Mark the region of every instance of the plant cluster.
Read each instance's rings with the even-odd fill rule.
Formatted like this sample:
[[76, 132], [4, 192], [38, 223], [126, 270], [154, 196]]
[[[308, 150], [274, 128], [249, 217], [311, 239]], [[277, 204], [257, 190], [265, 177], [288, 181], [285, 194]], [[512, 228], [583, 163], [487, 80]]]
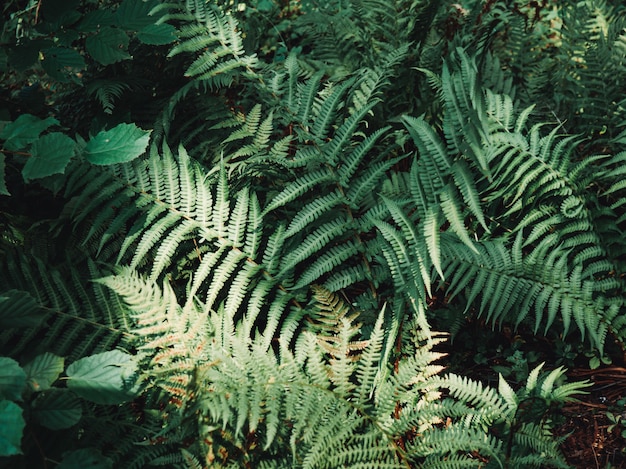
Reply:
[[625, 151], [626, 15], [623, 8], [606, 1], [378, 0], [179, 0], [31, 0], [27, 6], [12, 0], [3, 7], [0, 154], [0, 464], [10, 467], [146, 467], [461, 468], [568, 467], [552, 434], [555, 410], [589, 385], [582, 382], [568, 383], [562, 367], [530, 366], [536, 357], [514, 350], [503, 372], [516, 379], [513, 387], [501, 374], [496, 385], [449, 372], [441, 346], [473, 317], [492, 327], [521, 328], [566, 339], [578, 333], [594, 356], [604, 357], [607, 341], [626, 342], [626, 177]]

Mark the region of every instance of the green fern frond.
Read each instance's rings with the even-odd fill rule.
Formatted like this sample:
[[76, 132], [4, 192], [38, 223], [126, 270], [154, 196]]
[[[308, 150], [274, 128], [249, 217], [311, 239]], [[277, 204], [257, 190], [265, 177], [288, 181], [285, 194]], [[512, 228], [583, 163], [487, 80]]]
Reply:
[[[11, 307], [12, 312], [0, 337], [2, 345], [11, 344], [10, 348], [15, 354], [24, 353], [50, 352], [73, 360], [95, 353], [115, 348], [119, 344], [127, 344], [133, 337], [125, 328], [128, 320], [128, 316], [114, 307], [121, 306], [117, 299], [108, 292], [93, 286], [87, 280], [89, 273], [93, 274], [99, 272], [94, 263], [83, 258], [78, 266], [71, 260], [56, 267], [48, 265], [40, 259], [31, 257], [29, 263], [14, 253], [10, 253], [6, 258], [1, 272], [5, 287], [13, 287], [2, 295]], [[29, 316], [33, 315], [33, 323], [26, 323], [31, 327], [16, 327], [20, 324], [19, 310], [24, 314], [23, 320], [30, 321]], [[24, 291], [28, 294], [18, 301], [11, 292], [18, 288]], [[42, 328], [54, 335], [41, 335]]]
[[301, 195], [321, 184], [332, 181], [334, 179], [333, 175], [328, 168], [320, 168], [320, 169], [307, 173], [297, 180], [289, 184], [278, 194], [272, 198], [271, 203], [266, 206], [263, 213], [266, 214], [281, 207], [294, 200]]
[[257, 55], [247, 55], [244, 48], [241, 34], [234, 16], [224, 14], [218, 7], [211, 6], [203, 9], [200, 22], [184, 24], [180, 27], [179, 34], [182, 41], [171, 50], [169, 56], [173, 56], [183, 53], [200, 54], [187, 69], [186, 76], [205, 82], [210, 87], [217, 87], [230, 86], [239, 74], [254, 76], [258, 63]]
[[106, 114], [112, 114], [115, 107], [115, 101], [119, 99], [125, 91], [131, 90], [131, 87], [127, 81], [100, 80], [90, 81], [85, 90], [91, 95], [95, 95], [95, 97], [100, 103], [103, 109]]

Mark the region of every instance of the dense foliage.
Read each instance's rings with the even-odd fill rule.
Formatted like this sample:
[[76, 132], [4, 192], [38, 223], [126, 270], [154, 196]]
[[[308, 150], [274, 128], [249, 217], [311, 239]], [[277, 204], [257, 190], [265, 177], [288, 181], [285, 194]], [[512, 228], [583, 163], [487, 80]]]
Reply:
[[2, 19], [0, 133], [0, 464], [4, 467], [122, 467], [485, 468], [568, 467], [553, 433], [557, 408], [589, 384], [567, 381], [563, 367], [538, 365], [510, 385], [501, 374], [496, 385], [450, 372], [441, 346], [477, 317], [488, 327], [505, 327], [581, 343], [597, 357], [608, 357], [607, 347], [626, 342], [626, 129], [626, 10], [607, 1], [271, 0], [73, 0], [5, 1]]

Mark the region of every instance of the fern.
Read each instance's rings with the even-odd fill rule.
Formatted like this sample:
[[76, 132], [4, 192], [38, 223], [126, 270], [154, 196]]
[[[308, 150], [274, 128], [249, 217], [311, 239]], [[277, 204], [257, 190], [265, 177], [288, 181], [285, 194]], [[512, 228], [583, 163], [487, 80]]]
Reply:
[[[100, 281], [121, 295], [130, 309], [147, 380], [168, 394], [171, 412], [180, 415], [189, 407], [200, 413], [195, 428], [199, 438], [188, 450], [195, 460], [206, 460], [216, 467], [227, 467], [235, 462], [264, 463], [274, 467], [287, 464], [297, 467], [335, 467], [347, 464], [356, 467], [404, 467], [418, 461], [447, 460], [449, 456], [469, 462], [461, 455], [471, 447], [490, 459], [504, 461], [506, 445], [495, 436], [485, 437], [479, 425], [502, 420], [510, 424], [517, 412], [516, 402], [504, 401], [494, 389], [487, 393], [480, 384], [452, 376], [438, 377], [442, 368], [431, 363], [441, 356], [431, 349], [441, 339], [429, 338], [416, 328], [415, 338], [419, 346], [413, 356], [407, 355], [391, 368], [390, 346], [396, 339], [384, 325], [384, 314], [380, 315], [367, 337], [360, 336], [356, 313], [334, 294], [320, 287], [314, 287], [315, 301], [305, 309], [308, 318], [296, 338], [293, 352], [287, 342], [280, 341], [276, 352], [262, 336], [241, 335], [237, 320], [224, 309], [212, 310], [201, 304], [187, 302], [184, 307], [179, 306], [169, 285], [161, 289], [131, 270], [126, 270]], [[541, 397], [561, 402], [582, 389], [582, 384], [553, 389], [553, 384], [562, 370], [557, 370], [537, 384], [535, 372], [527, 390], [541, 389]], [[520, 427], [514, 445], [543, 450], [543, 455], [558, 464], [560, 456], [542, 434]], [[446, 429], [437, 425], [447, 415], [459, 415], [459, 421]], [[439, 401], [442, 385], [459, 401]], [[303, 320], [293, 316], [282, 327], [292, 328], [289, 322]], [[411, 438], [416, 429], [424, 436]]]
[[115, 101], [121, 97], [125, 91], [131, 89], [130, 85], [125, 82], [103, 80], [91, 82], [87, 90], [88, 94], [93, 94], [102, 106], [104, 112], [108, 114], [112, 114], [115, 107]]
[[195, 15], [196, 22], [191, 22], [181, 27], [179, 33], [181, 42], [171, 50], [170, 56], [187, 52], [196, 53], [201, 52], [186, 71], [185, 75], [201, 80], [209, 87], [220, 87], [232, 84], [239, 71], [253, 76], [257, 63], [256, 55], [247, 55], [244, 50], [241, 33], [237, 31], [235, 18], [231, 15], [226, 15], [216, 7], [203, 8], [203, 15]]
[[[615, 254], [607, 256], [604, 239], [614, 239], [614, 234], [620, 231], [613, 216], [601, 215], [587, 194], [591, 184], [601, 184], [605, 176], [613, 182], [615, 158], [605, 155], [591, 156], [576, 162], [573, 152], [579, 142], [575, 136], [559, 137], [557, 128], [543, 136], [541, 125], [534, 125], [527, 135], [524, 130], [531, 108], [514, 117], [513, 101], [508, 97], [480, 90], [475, 78], [477, 71], [468, 55], [457, 50], [458, 57], [450, 59], [454, 68], [443, 67], [442, 76], [442, 99], [446, 112], [442, 128], [444, 140], [421, 118], [405, 117], [404, 122], [416, 146], [417, 153], [409, 177], [412, 195], [387, 204], [400, 233], [387, 224], [377, 224], [388, 244], [383, 246], [397, 289], [408, 288], [425, 301], [424, 294], [413, 286], [426, 284], [426, 293], [430, 296], [431, 268], [445, 281], [445, 290], [451, 299], [463, 293], [468, 309], [479, 298], [478, 311], [494, 322], [511, 321], [518, 325], [534, 313], [534, 331], [551, 328], [559, 315], [566, 333], [573, 321], [583, 335], [588, 334], [592, 344], [602, 350], [608, 330], [620, 338], [623, 326], [619, 316], [624, 301], [619, 298], [620, 282], [606, 274], [620, 268]], [[487, 217], [493, 206], [509, 208], [502, 215]], [[470, 267], [462, 259], [476, 259], [476, 266]], [[525, 273], [514, 280], [507, 272]], [[501, 221], [513, 235], [501, 232]], [[463, 244], [454, 241], [447, 231], [454, 233]]]
[[[557, 439], [551, 436], [550, 412], [584, 387], [579, 383], [561, 384], [564, 370], [533, 370], [520, 390], [501, 380], [494, 389], [465, 377], [442, 374], [446, 358], [437, 348], [446, 337], [429, 329], [434, 318], [454, 333], [469, 315], [479, 315], [491, 326], [529, 327], [537, 334], [565, 334], [575, 328], [601, 354], [609, 336], [625, 341], [624, 266], [624, 125], [622, 93], [623, 51], [622, 10], [603, 2], [560, 5], [551, 10], [497, 1], [451, 5], [429, 0], [349, 0], [322, 2], [189, 2], [131, 2], [114, 12], [96, 12], [86, 19], [131, 24], [150, 19], [150, 27], [178, 33], [178, 39], [157, 70], [177, 77], [157, 78], [151, 89], [156, 116], [142, 115], [142, 127], [153, 129], [148, 153], [128, 163], [92, 166], [81, 156], [90, 141], [78, 139], [71, 162], [40, 184], [53, 190], [61, 212], [51, 220], [29, 219], [35, 208], [7, 203], [2, 210], [0, 322], [30, 327], [2, 331], [3, 352], [18, 356], [52, 350], [73, 359], [121, 347], [138, 356], [144, 393], [130, 405], [86, 408], [74, 441], [101, 452], [103, 460], [127, 467], [154, 465], [181, 467], [564, 467]], [[12, 155], [15, 138], [32, 143], [31, 128], [3, 133], [2, 186], [22, 188], [18, 169], [42, 161], [39, 155]], [[84, 84], [112, 119], [134, 119], [117, 113], [130, 84], [90, 78], [106, 70], [89, 65]], [[41, 19], [54, 41], [72, 38], [72, 23], [62, 23], [69, 34], [57, 37], [46, 12]], [[133, 55], [152, 57], [144, 46], [133, 43]], [[137, 71], [126, 62], [114, 67], [130, 76]], [[98, 31], [75, 30], [81, 39], [97, 37]], [[20, 55], [11, 48], [6, 64], [10, 68]]]

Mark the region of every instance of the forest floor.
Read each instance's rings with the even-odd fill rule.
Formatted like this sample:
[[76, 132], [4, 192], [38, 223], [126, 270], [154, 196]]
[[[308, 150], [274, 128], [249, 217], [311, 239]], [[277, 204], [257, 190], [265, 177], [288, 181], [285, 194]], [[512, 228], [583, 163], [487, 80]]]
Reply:
[[505, 326], [495, 331], [481, 320], [474, 319], [463, 323], [452, 341], [445, 343], [442, 351], [448, 354], [447, 364], [451, 372], [455, 372], [497, 387], [499, 372], [514, 387], [524, 385], [530, 370], [543, 362], [546, 371], [562, 366], [567, 369], [567, 382], [588, 381], [592, 383], [586, 394], [575, 395], [576, 401], [568, 403], [553, 415], [553, 428], [555, 436], [565, 438], [561, 447], [568, 464], [577, 469], [626, 469], [626, 354], [618, 343], [607, 338], [605, 346], [606, 355], [611, 357], [610, 364], [601, 364], [595, 369], [591, 369], [588, 346], [574, 334], [567, 337], [540, 337], [524, 330], [512, 331]]
[[[557, 434], [567, 437], [561, 448], [569, 464], [578, 469], [593, 469], [626, 468], [626, 439], [620, 434], [626, 431], [626, 406], [618, 402], [626, 397], [626, 368], [613, 366], [592, 370], [581, 368], [572, 369], [568, 373], [569, 382], [591, 379], [594, 383], [588, 395], [579, 396], [579, 402], [568, 403], [562, 410], [563, 423], [558, 427]], [[610, 418], [610, 413], [619, 419], [616, 425]]]

